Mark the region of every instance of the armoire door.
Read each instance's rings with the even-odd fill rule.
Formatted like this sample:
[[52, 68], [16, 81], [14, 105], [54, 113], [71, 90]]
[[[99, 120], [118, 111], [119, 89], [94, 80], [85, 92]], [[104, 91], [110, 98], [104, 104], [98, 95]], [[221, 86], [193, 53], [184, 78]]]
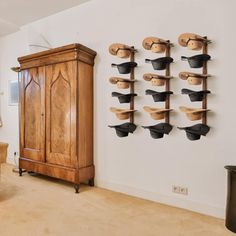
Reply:
[[77, 115], [77, 61], [71, 61], [69, 62], [61, 63], [47, 66], [46, 69], [46, 162], [51, 164], [55, 164], [70, 167], [76, 167], [77, 153], [77, 135], [76, 137], [77, 129], [77, 121], [76, 123]]
[[33, 68], [21, 71], [19, 79], [20, 79], [20, 142], [20, 156], [23, 157], [38, 161], [44, 161], [45, 147], [45, 91], [45, 85], [44, 72], [45, 72], [43, 67], [39, 67], [37, 68]]

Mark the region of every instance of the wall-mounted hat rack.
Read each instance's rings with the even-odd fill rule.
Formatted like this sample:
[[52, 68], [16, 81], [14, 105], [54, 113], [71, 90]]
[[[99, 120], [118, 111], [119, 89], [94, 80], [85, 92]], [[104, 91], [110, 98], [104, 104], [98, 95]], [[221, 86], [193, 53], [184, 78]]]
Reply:
[[[125, 63], [117, 64], [111, 64], [112, 67], [117, 67], [119, 74], [129, 74], [129, 78], [113, 77], [110, 78], [110, 83], [117, 84], [118, 89], [129, 89], [129, 93], [125, 94], [116, 92], [112, 92], [112, 97], [117, 97], [120, 103], [129, 103], [129, 109], [110, 108], [110, 111], [115, 113], [118, 119], [123, 120], [129, 119], [129, 122], [120, 125], [112, 126], [108, 126], [116, 129], [116, 132], [119, 137], [123, 137], [128, 136], [129, 133], [134, 133], [136, 126], [134, 123], [135, 104], [134, 103], [135, 96], [138, 96], [135, 93], [135, 67], [138, 65], [135, 61], [135, 54], [137, 51], [134, 46], [130, 46], [123, 44], [115, 43], [110, 45], [109, 49], [109, 53], [120, 58], [130, 59], [130, 61]], [[123, 132], [123, 135], [120, 133]]]
[[[174, 93], [170, 89], [170, 82], [172, 77], [170, 71], [170, 65], [173, 61], [173, 58], [171, 58], [171, 47], [174, 45], [168, 40], [164, 40], [159, 38], [153, 37], [148, 37], [144, 39], [142, 44], [145, 49], [155, 53], [165, 53], [165, 57], [161, 57], [153, 60], [149, 59], [145, 59], [145, 63], [151, 63], [154, 70], [165, 70], [165, 75], [151, 74], [144, 74], [143, 77], [145, 81], [151, 81], [152, 85], [157, 86], [161, 86], [165, 85], [165, 91], [160, 92], [151, 90], [146, 90], [146, 95], [152, 95], [154, 102], [158, 102], [163, 101], [165, 102], [165, 108], [154, 108], [146, 106], [144, 108], [145, 111], [150, 113], [151, 117], [156, 120], [165, 119], [165, 123], [161, 123], [162, 125], [157, 126], [142, 127], [145, 128], [149, 128], [151, 136], [154, 138], [162, 138], [164, 135], [156, 135], [158, 136], [153, 135], [155, 131], [163, 134], [167, 134], [171, 131], [172, 127], [170, 124], [170, 95]], [[169, 128], [171, 126], [171, 129]], [[161, 131], [160, 129], [161, 126]]]
[[[210, 128], [207, 125], [207, 113], [209, 110], [207, 107], [207, 94], [211, 92], [208, 90], [207, 81], [208, 76], [209, 78], [207, 63], [211, 58], [208, 54], [208, 44], [212, 42], [205, 36], [203, 37], [196, 34], [190, 33], [184, 33], [179, 36], [178, 41], [181, 46], [186, 47], [191, 50], [196, 50], [194, 51], [202, 50], [202, 54], [195, 55], [191, 57], [187, 57], [183, 56], [180, 58], [183, 60], [187, 60], [191, 68], [202, 68], [202, 74], [200, 74], [189, 72], [180, 72], [179, 77], [182, 79], [187, 80], [190, 85], [198, 85], [202, 84], [202, 91], [195, 91], [187, 89], [182, 89], [182, 94], [188, 94], [191, 102], [201, 101], [202, 103], [201, 108], [194, 108], [180, 107], [180, 110], [186, 113], [187, 117], [191, 120], [202, 120], [202, 124], [198, 124], [198, 126], [194, 127], [196, 129], [196, 127], [199, 128], [198, 133], [198, 137], [195, 139], [191, 139], [188, 135], [189, 131], [191, 135], [191, 127], [185, 127], [180, 129], [186, 129], [187, 137], [191, 140], [195, 140], [200, 139], [201, 135], [206, 135]], [[201, 134], [201, 129], [207, 130], [208, 131]], [[197, 133], [195, 129], [193, 135]]]

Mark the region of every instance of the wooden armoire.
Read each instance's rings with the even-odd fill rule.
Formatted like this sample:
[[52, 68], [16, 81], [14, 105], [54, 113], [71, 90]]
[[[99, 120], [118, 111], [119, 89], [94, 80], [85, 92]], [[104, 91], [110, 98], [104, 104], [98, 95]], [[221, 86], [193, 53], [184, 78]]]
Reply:
[[65, 180], [74, 183], [76, 192], [79, 192], [79, 183], [87, 181], [92, 187], [94, 184], [94, 176], [95, 170], [93, 162], [93, 69], [96, 52], [80, 44], [69, 45], [45, 51], [18, 58], [20, 65], [19, 79], [20, 91], [20, 156], [19, 160], [20, 176], [24, 170], [41, 174]]

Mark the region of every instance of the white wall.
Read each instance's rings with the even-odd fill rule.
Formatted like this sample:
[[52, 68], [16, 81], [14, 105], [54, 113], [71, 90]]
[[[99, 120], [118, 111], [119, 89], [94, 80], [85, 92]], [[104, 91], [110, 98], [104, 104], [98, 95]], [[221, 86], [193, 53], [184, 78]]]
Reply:
[[[97, 185], [118, 191], [220, 217], [224, 216], [226, 188], [226, 172], [223, 165], [230, 164], [236, 164], [236, 156], [234, 132], [236, 128], [235, 117], [236, 113], [233, 104], [236, 100], [234, 70], [235, 66], [236, 36], [234, 25], [236, 19], [235, 12], [236, 2], [232, 0], [225, 1], [217, 0], [171, 0], [167, 1], [153, 0], [121, 0], [117, 1], [103, 0], [93, 0], [93, 1], [38, 21], [22, 28], [19, 32], [0, 39], [0, 68], [1, 88], [4, 92], [1, 102], [4, 126], [0, 131], [0, 139], [10, 143], [9, 159], [13, 151], [18, 148], [17, 108], [7, 106], [7, 80], [17, 77], [8, 68], [16, 64], [16, 57], [21, 56], [28, 51], [27, 31], [31, 29], [43, 34], [50, 42], [55, 47], [75, 42], [81, 43], [97, 51], [98, 55], [96, 59], [95, 76], [95, 147], [96, 181]], [[209, 97], [209, 107], [212, 111], [209, 116], [210, 133], [199, 141], [193, 142], [186, 139], [185, 133], [174, 128], [170, 135], [160, 140], [151, 139], [148, 132], [139, 127], [143, 125], [155, 124], [142, 109], [143, 105], [154, 105], [150, 97], [144, 95], [145, 89], [151, 88], [149, 84], [142, 80], [142, 73], [153, 72], [150, 65], [144, 63], [144, 59], [148, 57], [159, 57], [143, 49], [141, 44], [143, 39], [148, 36], [156, 36], [171, 40], [175, 45], [172, 55], [176, 61], [172, 66], [172, 74], [177, 77], [172, 81], [171, 87], [175, 94], [171, 100], [171, 107], [176, 110], [171, 117], [171, 123], [175, 126], [181, 126], [192, 125], [185, 116], [178, 111], [178, 106], [183, 105], [195, 106], [199, 104], [191, 104], [186, 96], [179, 94], [182, 87], [189, 87], [185, 81], [180, 80], [177, 76], [180, 71], [189, 69], [187, 63], [180, 61], [180, 55], [193, 55], [194, 53], [177, 45], [178, 35], [184, 32], [195, 32], [201, 35], [207, 35], [214, 43], [208, 48], [213, 60], [209, 64], [209, 72], [215, 76], [209, 79], [209, 87], [212, 93]], [[118, 75], [117, 71], [110, 67], [110, 63], [123, 61], [108, 54], [108, 46], [114, 42], [120, 42], [136, 46], [139, 51], [136, 57], [139, 67], [136, 71], [136, 77], [139, 81], [136, 86], [139, 97], [135, 100], [138, 111], [135, 122], [139, 126], [136, 132], [127, 138], [119, 139], [115, 134], [114, 130], [107, 128], [108, 124], [121, 124], [108, 110], [110, 106], [121, 106], [110, 95], [116, 88], [108, 83], [108, 78], [113, 75]], [[188, 196], [180, 196], [172, 193], [172, 185], [186, 186], [189, 190]]]

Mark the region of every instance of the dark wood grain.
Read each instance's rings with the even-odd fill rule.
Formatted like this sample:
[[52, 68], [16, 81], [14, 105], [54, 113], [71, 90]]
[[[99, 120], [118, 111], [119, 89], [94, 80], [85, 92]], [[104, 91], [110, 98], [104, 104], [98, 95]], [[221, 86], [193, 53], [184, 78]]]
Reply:
[[96, 53], [92, 50], [78, 43], [18, 58], [21, 66], [21, 71], [19, 76], [20, 88], [20, 153], [19, 168], [65, 180], [75, 183], [77, 185], [82, 181], [88, 181], [93, 182], [95, 170], [93, 163], [93, 70], [94, 60]]

